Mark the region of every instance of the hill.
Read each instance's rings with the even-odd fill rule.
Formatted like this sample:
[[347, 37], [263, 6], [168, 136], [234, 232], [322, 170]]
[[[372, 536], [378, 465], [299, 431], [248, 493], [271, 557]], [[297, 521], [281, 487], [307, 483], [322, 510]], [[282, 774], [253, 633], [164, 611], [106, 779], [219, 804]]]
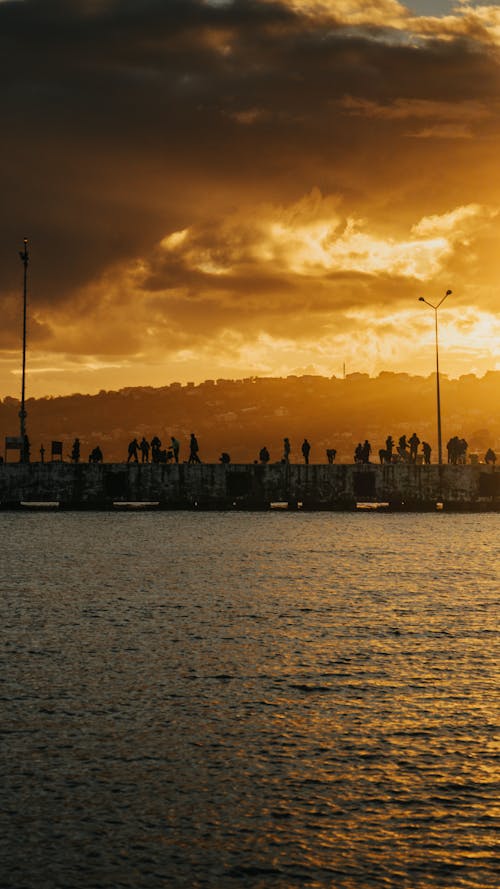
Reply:
[[[364, 374], [351, 374], [344, 379], [315, 376], [206, 381], [199, 385], [174, 383], [159, 388], [143, 387], [101, 392], [96, 395], [75, 395], [26, 400], [27, 425], [33, 460], [39, 459], [39, 449], [42, 442], [49, 457], [51, 440], [63, 440], [66, 460], [75, 436], [81, 439], [83, 460], [95, 444], [100, 444], [106, 462], [126, 460], [128, 442], [135, 436], [150, 439], [156, 434], [167, 444], [172, 433], [181, 441], [181, 460], [186, 458], [189, 433], [195, 431], [200, 444], [200, 457], [207, 462], [217, 461], [222, 450], [230, 453], [232, 462], [252, 462], [263, 445], [267, 445], [273, 461], [281, 458], [283, 437], [289, 436], [292, 446], [291, 460], [295, 462], [301, 460], [300, 445], [305, 436], [312, 443], [311, 462], [326, 462], [326, 448], [337, 448], [337, 462], [351, 462], [355, 445], [366, 438], [370, 440], [375, 455], [389, 433], [395, 438], [416, 431], [421, 440], [430, 441], [436, 458], [436, 396], [435, 375], [425, 378], [403, 374], [383, 372], [376, 379]], [[500, 372], [489, 372], [482, 379], [469, 374], [456, 380], [441, 379], [443, 445], [454, 434], [469, 441], [469, 450], [483, 455], [488, 446], [500, 453], [500, 419], [499, 414]], [[16, 435], [19, 427], [19, 400], [7, 397], [0, 404], [0, 436]]]

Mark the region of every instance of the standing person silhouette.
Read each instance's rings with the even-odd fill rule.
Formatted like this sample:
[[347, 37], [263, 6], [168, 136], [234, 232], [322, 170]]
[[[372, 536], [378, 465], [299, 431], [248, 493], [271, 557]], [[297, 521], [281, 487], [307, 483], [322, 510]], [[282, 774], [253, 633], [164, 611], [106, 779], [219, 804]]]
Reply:
[[370, 461], [371, 449], [372, 451], [371, 445], [366, 438], [362, 446], [361, 453], [362, 462], [367, 465]]
[[309, 456], [311, 448], [311, 446], [307, 439], [308, 438], [305, 438], [302, 444], [301, 449], [305, 464], [308, 465], [309, 463]]
[[428, 442], [424, 441], [422, 444], [423, 453], [424, 459], [424, 463], [428, 466], [431, 462], [431, 450], [432, 450], [430, 445]]
[[127, 462], [134, 460], [137, 464], [138, 460], [138, 456], [139, 444], [136, 437], [128, 444], [128, 457]]
[[405, 433], [398, 439], [398, 448], [397, 448], [400, 459], [404, 461], [408, 461], [408, 445]]
[[179, 458], [180, 444], [176, 437], [172, 436], [171, 437], [171, 448], [174, 457], [175, 463], [179, 463]]
[[79, 463], [80, 459], [80, 442], [79, 438], [75, 438], [72, 448], [71, 457], [71, 461], [74, 463]]
[[284, 447], [283, 460], [285, 463], [289, 463], [289, 460], [291, 449], [289, 438], [285, 437], [283, 441], [284, 443]]
[[143, 462], [149, 463], [149, 456], [150, 446], [148, 441], [143, 436], [139, 446], [140, 447], [142, 463]]
[[197, 439], [194, 433], [191, 433], [190, 438], [190, 445], [189, 443], [190, 450], [190, 455], [188, 461], [189, 464], [196, 463], [200, 463], [201, 461], [199, 457], [199, 447]]
[[415, 463], [417, 458], [418, 446], [420, 444], [420, 440], [415, 431], [410, 438], [408, 443], [410, 450], [410, 461]]
[[151, 441], [151, 449], [152, 463], [159, 463], [159, 458], [161, 446], [161, 441], [156, 434]]

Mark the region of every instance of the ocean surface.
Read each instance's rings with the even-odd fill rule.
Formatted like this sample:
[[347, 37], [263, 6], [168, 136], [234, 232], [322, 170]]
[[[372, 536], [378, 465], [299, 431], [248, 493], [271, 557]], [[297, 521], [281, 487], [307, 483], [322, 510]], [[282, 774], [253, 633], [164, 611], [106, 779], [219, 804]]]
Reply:
[[500, 516], [435, 514], [167, 513], [1, 513], [1, 665], [0, 886], [4, 889], [158, 889], [162, 887], [247, 887], [267, 889], [302, 887], [432, 889], [499, 886], [498, 677], [500, 570]]

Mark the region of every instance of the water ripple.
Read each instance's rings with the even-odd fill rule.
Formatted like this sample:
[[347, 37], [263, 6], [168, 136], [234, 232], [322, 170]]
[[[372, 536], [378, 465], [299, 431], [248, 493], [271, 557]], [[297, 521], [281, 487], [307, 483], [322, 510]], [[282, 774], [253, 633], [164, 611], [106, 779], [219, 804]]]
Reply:
[[498, 826], [498, 662], [499, 520], [498, 515], [148, 514], [3, 514], [0, 682], [3, 781], [0, 786], [0, 884], [3, 889], [148, 889], [212, 887], [374, 889], [491, 889], [498, 886], [495, 855]]

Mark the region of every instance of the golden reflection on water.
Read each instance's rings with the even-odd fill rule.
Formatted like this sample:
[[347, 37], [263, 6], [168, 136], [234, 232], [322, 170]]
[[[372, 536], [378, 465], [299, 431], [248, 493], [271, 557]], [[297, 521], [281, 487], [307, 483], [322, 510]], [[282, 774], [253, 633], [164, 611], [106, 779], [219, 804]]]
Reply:
[[301, 887], [439, 889], [496, 889], [498, 682], [496, 611], [499, 585], [497, 516], [152, 515], [54, 516], [1, 516], [7, 548], [1, 604], [5, 646], [0, 665], [7, 767], [0, 802], [11, 817], [0, 837], [4, 887], [55, 885], [85, 889], [90, 885], [137, 887]]

